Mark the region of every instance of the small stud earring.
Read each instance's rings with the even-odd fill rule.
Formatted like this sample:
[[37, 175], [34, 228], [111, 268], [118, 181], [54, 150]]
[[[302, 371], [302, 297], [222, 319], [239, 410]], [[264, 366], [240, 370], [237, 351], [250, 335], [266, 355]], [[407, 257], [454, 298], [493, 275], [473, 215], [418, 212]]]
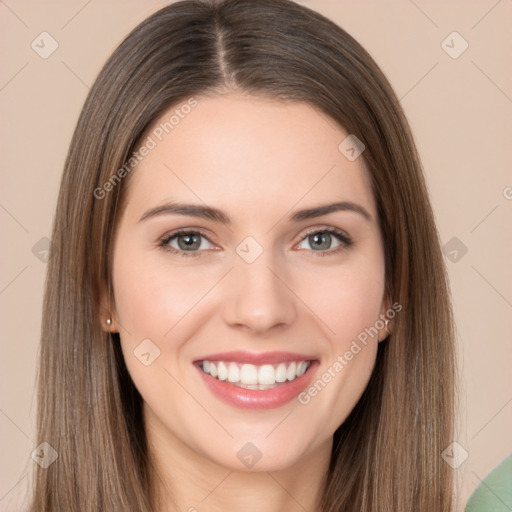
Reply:
[[[387, 329], [389, 322], [389, 320], [385, 320], [385, 328]], [[378, 341], [379, 343], [383, 341], [385, 341], [383, 340], [387, 338], [385, 338], [382, 340], [381, 341], [379, 336]], [[388, 333], [389, 335], [389, 332]]]
[[111, 326], [112, 322], [111, 318], [109, 318], [111, 317], [107, 318], [106, 322], [107, 326]]

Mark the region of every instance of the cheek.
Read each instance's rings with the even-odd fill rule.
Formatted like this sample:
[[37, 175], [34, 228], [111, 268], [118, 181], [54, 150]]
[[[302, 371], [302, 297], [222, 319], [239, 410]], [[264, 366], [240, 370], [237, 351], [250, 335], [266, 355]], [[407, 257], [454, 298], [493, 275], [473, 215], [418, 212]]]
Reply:
[[137, 388], [146, 401], [150, 402], [161, 395], [162, 385], [166, 387], [168, 393], [175, 393], [175, 399], [180, 400], [179, 390], [173, 386], [169, 372], [180, 376], [183, 368], [187, 369], [193, 352], [193, 344], [189, 341], [198, 327], [206, 320], [205, 316], [204, 297], [219, 278], [212, 268], [208, 273], [197, 271], [191, 271], [166, 261], [165, 255], [155, 254], [150, 257], [146, 254], [123, 251], [121, 244], [114, 260], [113, 283], [115, 294], [116, 312], [120, 327], [121, 346], [128, 370]]
[[152, 258], [135, 253], [133, 257], [127, 257], [126, 253], [114, 260], [113, 284], [115, 292], [116, 312], [124, 334], [133, 339], [151, 338], [157, 340], [163, 340], [170, 330], [187, 316], [208, 290], [211, 279], [200, 272], [194, 272], [186, 271], [175, 265], [166, 264], [165, 258], [157, 254]]
[[362, 351], [357, 351], [357, 347], [352, 350], [359, 355], [352, 359], [356, 362], [350, 366], [367, 366], [373, 364], [372, 355], [374, 351], [366, 348], [376, 345], [378, 336], [374, 326], [379, 317], [383, 295], [383, 285], [369, 273], [359, 275], [355, 273], [347, 273], [329, 281], [329, 286], [325, 288], [324, 293], [316, 293], [313, 298], [312, 309], [319, 312], [324, 328], [325, 336], [330, 345], [329, 350], [331, 362], [351, 349], [354, 341], [361, 347]]
[[172, 361], [181, 354], [181, 348], [185, 343], [192, 327], [190, 321], [195, 325], [199, 308], [195, 308], [210, 286], [208, 280], [194, 272], [186, 272], [175, 265], [169, 265], [161, 255], [156, 254], [150, 257], [142, 252], [124, 250], [120, 243], [114, 260], [113, 283], [115, 294], [116, 312], [120, 327], [121, 348], [127, 368], [136, 387], [146, 401], [157, 409], [162, 399], [162, 388], [170, 400], [180, 400], [180, 388], [174, 384], [169, 372], [174, 375], [177, 368]]
[[318, 280], [310, 277], [302, 281], [300, 296], [308, 297], [307, 305], [319, 317], [327, 347], [324, 353], [325, 357], [311, 386], [307, 389], [300, 402], [314, 414], [327, 419], [324, 425], [332, 432], [342, 423], [355, 406], [367, 385], [373, 370], [378, 346], [378, 336], [375, 324], [381, 311], [384, 288], [384, 264], [376, 257], [373, 258], [359, 258], [351, 263], [323, 274], [323, 287]]
[[345, 346], [353, 339], [366, 329], [374, 325], [381, 311], [384, 292], [384, 268], [380, 260], [376, 258], [372, 260], [358, 260], [341, 268], [334, 269], [303, 278], [300, 293], [300, 297], [307, 297], [306, 303], [317, 316], [323, 325], [326, 336], [338, 350], [346, 350]]

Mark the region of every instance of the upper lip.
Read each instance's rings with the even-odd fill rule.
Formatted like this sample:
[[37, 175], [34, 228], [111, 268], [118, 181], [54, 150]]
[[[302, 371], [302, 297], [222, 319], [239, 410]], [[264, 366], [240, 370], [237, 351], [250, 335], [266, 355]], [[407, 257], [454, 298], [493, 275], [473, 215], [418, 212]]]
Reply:
[[244, 363], [257, 365], [270, 364], [276, 364], [285, 362], [300, 361], [314, 361], [316, 358], [309, 355], [289, 352], [273, 352], [255, 353], [244, 351], [231, 351], [221, 353], [209, 354], [195, 360], [197, 362], [206, 360], [209, 361], [218, 361]]

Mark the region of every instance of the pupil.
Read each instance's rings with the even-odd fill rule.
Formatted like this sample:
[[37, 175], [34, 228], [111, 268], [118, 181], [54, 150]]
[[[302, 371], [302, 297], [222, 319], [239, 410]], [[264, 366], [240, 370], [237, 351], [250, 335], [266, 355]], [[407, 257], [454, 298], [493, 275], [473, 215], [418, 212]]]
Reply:
[[183, 235], [178, 238], [178, 245], [179, 245], [181, 249], [185, 250], [198, 249], [200, 245], [200, 240], [198, 235], [192, 234], [185, 234], [187, 235]]
[[329, 249], [331, 240], [331, 235], [328, 233], [317, 233], [310, 236], [310, 243], [313, 249]]

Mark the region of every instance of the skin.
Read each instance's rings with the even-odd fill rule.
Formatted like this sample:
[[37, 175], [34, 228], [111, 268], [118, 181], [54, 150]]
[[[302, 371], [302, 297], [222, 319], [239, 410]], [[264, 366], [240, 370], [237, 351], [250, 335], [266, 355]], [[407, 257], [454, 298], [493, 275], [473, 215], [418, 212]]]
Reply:
[[[144, 401], [145, 425], [152, 453], [163, 480], [161, 510], [173, 510], [166, 492], [172, 492], [179, 510], [251, 511], [314, 510], [314, 501], [329, 464], [333, 433], [354, 407], [365, 388], [374, 366], [378, 343], [389, 331], [381, 330], [306, 406], [294, 400], [280, 408], [251, 411], [238, 409], [221, 401], [209, 391], [192, 362], [206, 354], [235, 350], [255, 352], [288, 351], [310, 354], [320, 361], [315, 380], [348, 350], [356, 336], [373, 324], [390, 306], [384, 294], [384, 253], [375, 204], [363, 158], [350, 162], [337, 148], [348, 134], [330, 119], [309, 105], [233, 93], [197, 98], [198, 105], [138, 164], [129, 179], [125, 207], [116, 229], [113, 252], [113, 283], [115, 306], [105, 301], [104, 307], [114, 319], [110, 330], [120, 332], [123, 355], [131, 376]], [[171, 200], [220, 208], [233, 222], [228, 226], [213, 220], [174, 214], [157, 216], [138, 222], [145, 212]], [[206, 235], [196, 256], [184, 257], [159, 248], [160, 239], [177, 228], [201, 229]], [[339, 211], [297, 222], [288, 219], [295, 211], [340, 201], [351, 201], [365, 208], [372, 219], [350, 211]], [[334, 226], [350, 236], [354, 243], [347, 248], [333, 236], [320, 251], [306, 235]], [[248, 235], [256, 239], [264, 252], [250, 265], [235, 250]], [[160, 349], [160, 356], [146, 367], [133, 353], [143, 339], [149, 339]], [[244, 466], [236, 454], [248, 441], [254, 444], [263, 456], [251, 469]], [[150, 128], [154, 128], [172, 114], [176, 105]], [[179, 250], [178, 239], [168, 243]]]

